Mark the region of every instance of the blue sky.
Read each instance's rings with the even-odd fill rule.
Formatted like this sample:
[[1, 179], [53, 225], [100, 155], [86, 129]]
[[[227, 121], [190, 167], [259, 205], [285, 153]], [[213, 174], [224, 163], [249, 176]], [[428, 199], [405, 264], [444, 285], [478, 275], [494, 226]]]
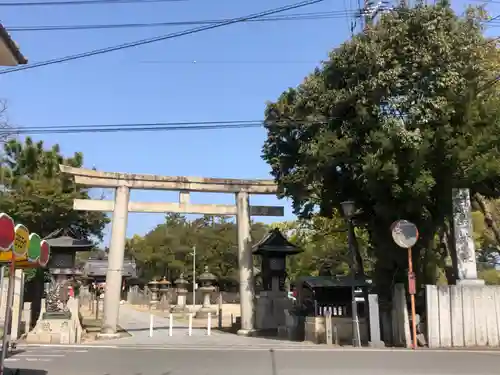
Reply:
[[[301, 82], [330, 50], [349, 37], [349, 21], [344, 18], [318, 20], [237, 24], [197, 34], [77, 61], [8, 74], [0, 77], [2, 90], [0, 97], [7, 99], [10, 122], [16, 126], [31, 126], [163, 122], [192, 121], [262, 120], [266, 100], [275, 100], [282, 91]], [[265, 136], [264, 129], [249, 129], [173, 132], [54, 135], [40, 136], [48, 145], [59, 143], [65, 155], [78, 151], [84, 152], [86, 166], [105, 171], [234, 178], [269, 178], [269, 168], [260, 156]], [[1, 20], [5, 27], [46, 25], [99, 24], [183, 21], [237, 17], [297, 2], [293, 0], [189, 0], [185, 2], [43, 7], [1, 7]], [[11, 32], [13, 37], [31, 62], [35, 62], [183, 30], [186, 26], [175, 27], [43, 32]], [[164, 220], [162, 214], [129, 214], [128, 235], [143, 234]], [[357, 8], [357, 0], [327, 0], [321, 3], [289, 13], [333, 11]], [[138, 201], [177, 201], [177, 193], [142, 191], [133, 191], [132, 199]], [[230, 195], [193, 193], [192, 200], [196, 203], [232, 203], [235, 199]], [[253, 196], [250, 203], [270, 205], [285, 204], [287, 219], [293, 219], [289, 203], [267, 196]], [[463, 9], [463, 2], [457, 2], [456, 9]], [[284, 218], [264, 218], [268, 222]], [[107, 191], [107, 197], [112, 200], [112, 193]]]

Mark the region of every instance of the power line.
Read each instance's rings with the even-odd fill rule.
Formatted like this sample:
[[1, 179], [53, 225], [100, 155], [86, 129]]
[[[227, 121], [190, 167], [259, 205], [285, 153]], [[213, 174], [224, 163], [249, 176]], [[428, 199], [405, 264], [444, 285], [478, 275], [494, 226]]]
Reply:
[[[231, 19], [224, 19], [180, 21], [156, 22], [132, 23], [102, 24], [83, 24], [61, 25], [39, 25], [17, 26], [6, 26], [7, 31], [12, 32], [27, 32], [56, 31], [60, 32], [69, 31], [108, 30], [134, 28], [148, 28], [203, 25], [213, 25], [218, 23], [231, 21]], [[361, 13], [361, 9], [346, 9], [342, 10], [317, 12], [295, 13], [294, 14], [263, 17], [241, 21], [243, 23], [253, 23], [292, 21], [316, 20], [345, 19], [354, 18], [358, 17]], [[495, 17], [483, 22], [489, 26], [494, 27], [500, 26], [500, 21]], [[133, 1], [143, 2], [162, 1], [166, 0], [102, 0], [111, 2], [124, 1], [124, 2]], [[354, 30], [350, 27], [351, 35]], [[182, 1], [180, 0], [167, 0], [169, 1]], [[400, 8], [397, 12], [403, 12]]]
[[[211, 25], [229, 21], [232, 19], [217, 19], [215, 20], [204, 20], [182, 21], [161, 22], [139, 23], [106, 24], [60, 25], [46, 25], [24, 26], [17, 26], [5, 27], [10, 32], [23, 32], [46, 31], [67, 31], [90, 30], [98, 30], [128, 28], [147, 28], [162, 27], [183, 26], [206, 25]], [[350, 13], [355, 14], [355, 10], [350, 11], [341, 11], [319, 12], [299, 13], [270, 17], [263, 17], [256, 19], [251, 19], [241, 22], [269, 22], [290, 21], [311, 20], [330, 19], [343, 18], [348, 17]]]
[[56, 134], [71, 134], [94, 133], [104, 133], [131, 132], [174, 131], [199, 130], [224, 130], [231, 129], [254, 128], [262, 128], [264, 123], [260, 122], [258, 123], [246, 123], [203, 125], [171, 125], [145, 126], [139, 125], [127, 127], [119, 127], [115, 128], [111, 127], [105, 128], [91, 128], [69, 129], [43, 129], [37, 130], [36, 128], [24, 130], [12, 130], [12, 134], [23, 135]]
[[[187, 122], [167, 122], [145, 123], [113, 124], [97, 124], [79, 125], [57, 126], [20, 127], [8, 129], [13, 134], [22, 135], [45, 134], [68, 134], [91, 133], [139, 132], [146, 131], [168, 131], [191, 130], [218, 130], [231, 129], [254, 128], [263, 128], [265, 123], [263, 120], [233, 120], [229, 121], [209, 121]], [[266, 124], [269, 126], [274, 126], [293, 127], [306, 124], [313, 125], [319, 125], [326, 124], [328, 120], [339, 119], [334, 117], [321, 120], [304, 120], [300, 121], [291, 119], [292, 123], [285, 121], [277, 121]]]
[[33, 1], [27, 2], [22, 1], [8, 2], [0, 2], [0, 7], [29, 7], [52, 6], [63, 6], [86, 5], [99, 5], [122, 4], [141, 4], [154, 3], [177, 2], [184, 2], [189, 0], [71, 0], [61, 1], [55, 0], [57, 1], [43, 1], [37, 2]]
[[107, 53], [119, 50], [126, 49], [179, 37], [226, 26], [236, 23], [243, 22], [253, 19], [284, 12], [290, 10], [296, 9], [322, 2], [325, 0], [307, 0], [301, 2], [249, 15], [228, 20], [217, 24], [198, 27], [179, 32], [141, 40], [86, 52], [31, 64], [21, 66], [0, 71], [0, 74], [5, 74], [28, 69], [61, 63]]
[[[92, 133], [100, 133], [162, 131], [213, 130], [221, 130], [251, 128], [275, 127], [292, 128], [304, 125], [327, 125], [329, 121], [341, 119], [340, 117], [330, 117], [319, 120], [297, 119], [289, 119], [277, 121], [270, 121], [266, 124], [263, 120], [241, 120], [219, 121], [179, 122], [134, 123], [130, 124], [98, 124], [59, 126], [20, 127], [8, 129], [12, 134], [23, 135], [46, 134], [69, 134]], [[495, 85], [500, 79], [499, 75], [479, 88], [476, 95]]]
[[192, 60], [150, 60], [140, 61], [137, 63], [144, 64], [190, 64], [195, 65], [218, 64], [278, 64], [319, 64], [320, 61], [305, 60], [299, 61], [301, 60], [198, 60], [194, 59]]
[[10, 128], [9, 130], [16, 132], [21, 131], [31, 131], [46, 130], [50, 131], [55, 130], [59, 130], [82, 129], [89, 130], [101, 128], [113, 128], [125, 129], [133, 127], [145, 127], [168, 126], [179, 126], [202, 125], [220, 125], [251, 124], [257, 123], [262, 124], [262, 120], [228, 120], [224, 121], [206, 121], [184, 122], [164, 122], [142, 123], [133, 123], [111, 124], [98, 124], [76, 125], [51, 125], [47, 126], [25, 127]]

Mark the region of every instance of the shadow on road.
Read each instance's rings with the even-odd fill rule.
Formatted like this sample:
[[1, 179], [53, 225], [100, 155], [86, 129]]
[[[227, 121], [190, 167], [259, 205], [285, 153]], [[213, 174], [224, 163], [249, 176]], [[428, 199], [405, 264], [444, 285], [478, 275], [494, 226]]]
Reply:
[[22, 349], [11, 349], [13, 350], [9, 350], [6, 354], [6, 358], [10, 358], [15, 356], [19, 354], [22, 354], [26, 352], [26, 350]]
[[45, 370], [36, 369], [20, 368], [11, 368], [7, 367], [5, 368], [4, 369], [4, 375], [46, 375], [49, 373]]
[[[125, 331], [130, 332], [135, 332], [148, 331], [151, 329], [147, 328], [130, 328]], [[173, 331], [178, 331], [182, 330], [183, 331], [187, 331], [189, 327], [180, 326], [182, 327], [174, 327], [176, 326], [172, 327]], [[154, 326], [153, 331], [159, 330], [159, 329], [163, 330], [167, 330], [170, 328], [167, 326]], [[206, 330], [206, 327], [192, 327], [192, 330], [195, 331]]]

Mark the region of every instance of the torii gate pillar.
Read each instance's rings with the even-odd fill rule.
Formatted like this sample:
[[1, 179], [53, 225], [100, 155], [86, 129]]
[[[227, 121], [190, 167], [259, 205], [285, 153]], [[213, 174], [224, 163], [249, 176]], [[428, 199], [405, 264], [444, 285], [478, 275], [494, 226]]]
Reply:
[[254, 289], [253, 262], [250, 215], [249, 206], [249, 195], [245, 192], [240, 192], [236, 194], [237, 217], [238, 247], [239, 280], [241, 319], [241, 328], [238, 332], [239, 335], [251, 335], [254, 330], [255, 313], [254, 306]]
[[106, 274], [106, 288], [104, 298], [104, 305], [103, 324], [101, 330], [101, 335], [106, 336], [116, 336], [119, 317], [119, 311], [122, 283], [122, 274], [128, 217], [128, 207], [130, 195], [130, 189], [126, 186], [119, 186], [115, 192], [115, 201], [112, 219], [111, 239], [108, 257], [108, 268]]

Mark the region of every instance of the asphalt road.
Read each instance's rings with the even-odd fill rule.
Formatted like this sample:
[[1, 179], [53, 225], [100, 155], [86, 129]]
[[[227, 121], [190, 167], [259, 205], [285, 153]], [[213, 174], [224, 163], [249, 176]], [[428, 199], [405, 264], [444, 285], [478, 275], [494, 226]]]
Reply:
[[268, 349], [245, 350], [241, 349], [212, 350], [168, 349], [150, 348], [146, 349], [130, 348], [37, 348], [23, 350], [9, 358], [6, 363], [8, 369], [22, 369], [20, 375], [207, 375], [370, 375], [498, 375], [500, 371], [500, 352], [430, 351], [423, 350], [415, 352], [408, 351], [330, 350], [307, 350], [289, 349], [272, 351]]

